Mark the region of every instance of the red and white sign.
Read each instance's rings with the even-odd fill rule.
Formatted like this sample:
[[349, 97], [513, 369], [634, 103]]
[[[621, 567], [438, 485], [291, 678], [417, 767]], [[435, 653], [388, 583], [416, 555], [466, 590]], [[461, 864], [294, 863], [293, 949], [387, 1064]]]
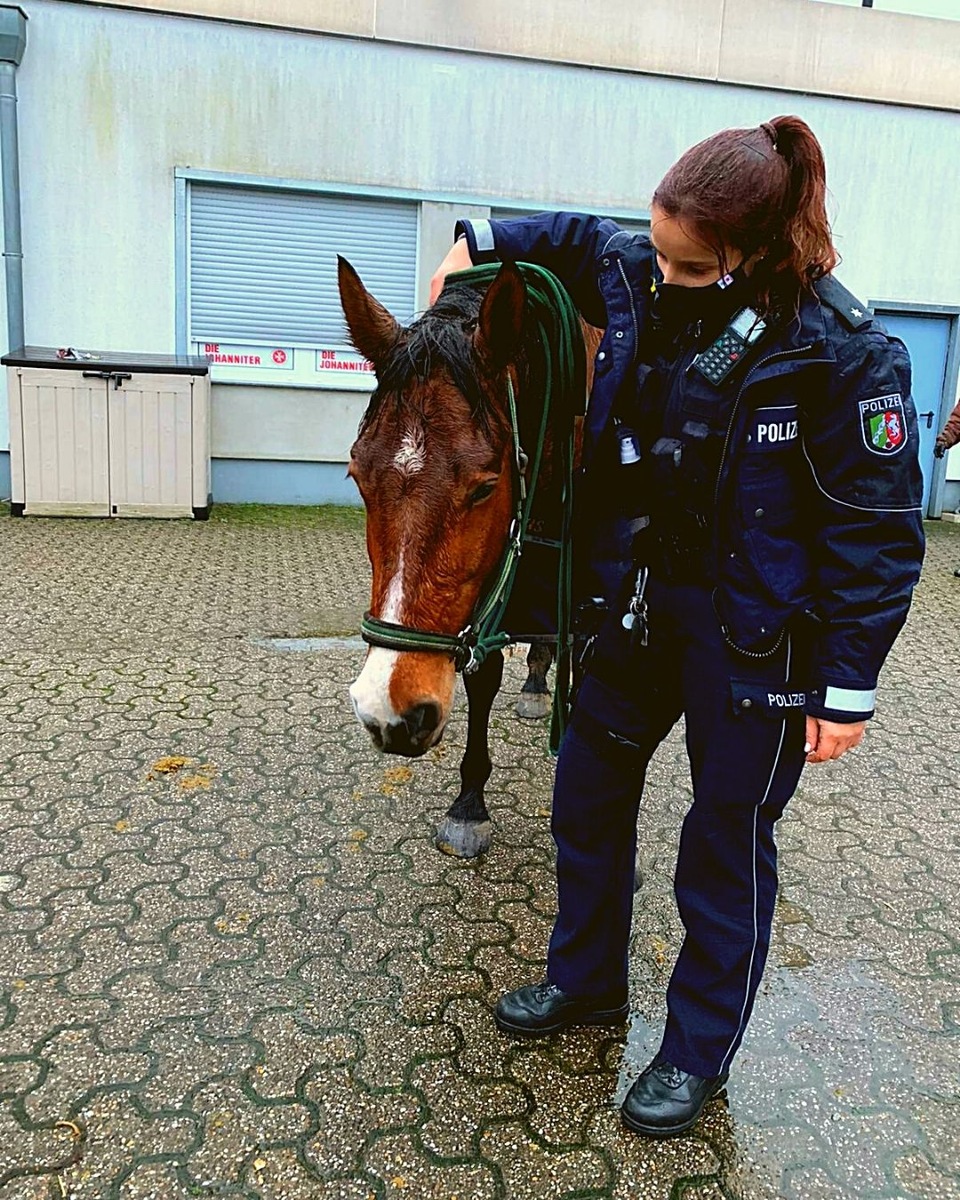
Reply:
[[293, 348], [259, 345], [243, 345], [208, 342], [197, 342], [198, 354], [207, 358], [216, 366], [278, 370], [293, 370]]
[[372, 375], [374, 371], [373, 364], [355, 352], [338, 348], [321, 348], [316, 351], [316, 368], [318, 372], [344, 372], [361, 375]]

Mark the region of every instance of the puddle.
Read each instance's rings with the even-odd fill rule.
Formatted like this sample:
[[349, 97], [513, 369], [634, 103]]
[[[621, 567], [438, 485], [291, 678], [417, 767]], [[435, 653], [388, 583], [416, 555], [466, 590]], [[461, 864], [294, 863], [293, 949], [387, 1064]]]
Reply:
[[[711, 1142], [722, 1162], [721, 1177], [733, 1194], [757, 1200], [782, 1196], [785, 1179], [806, 1176], [813, 1191], [798, 1190], [789, 1194], [815, 1196], [818, 1168], [827, 1170], [839, 1188], [828, 1195], [871, 1198], [892, 1194], [893, 1162], [912, 1151], [917, 1133], [912, 1110], [931, 1098], [950, 1102], [952, 1071], [945, 1049], [935, 1045], [936, 1035], [908, 1018], [898, 992], [872, 974], [868, 963], [835, 960], [802, 965], [769, 962], [742, 1048], [736, 1058], [726, 1090], [729, 1106], [713, 1101], [697, 1131]], [[617, 1103], [658, 1048], [663, 1025], [634, 1012], [621, 1062], [616, 1097]], [[802, 924], [805, 913], [798, 906], [779, 915], [789, 924]], [[808, 1153], [817, 1158], [804, 1163], [801, 1155]]]
[[254, 645], [284, 653], [319, 653], [333, 651], [367, 649], [366, 644], [360, 636], [326, 636], [322, 637], [271, 637], [250, 639]]

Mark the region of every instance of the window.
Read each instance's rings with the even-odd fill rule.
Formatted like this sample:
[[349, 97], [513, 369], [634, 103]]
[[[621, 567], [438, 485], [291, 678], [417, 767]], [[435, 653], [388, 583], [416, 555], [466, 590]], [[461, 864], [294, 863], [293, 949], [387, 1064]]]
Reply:
[[336, 265], [338, 254], [350, 260], [371, 292], [401, 321], [407, 324], [414, 314], [418, 231], [418, 204], [410, 201], [192, 182], [189, 192], [188, 288], [189, 338], [193, 350], [212, 358], [214, 379], [296, 385], [370, 387], [369, 366], [350, 348], [339, 300]]

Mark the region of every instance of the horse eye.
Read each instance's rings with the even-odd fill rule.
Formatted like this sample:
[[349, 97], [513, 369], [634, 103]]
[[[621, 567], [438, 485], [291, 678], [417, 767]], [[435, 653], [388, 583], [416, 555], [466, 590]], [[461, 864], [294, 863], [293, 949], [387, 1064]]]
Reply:
[[489, 497], [495, 489], [497, 481], [488, 481], [480, 485], [471, 492], [468, 498], [469, 505], [476, 505]]

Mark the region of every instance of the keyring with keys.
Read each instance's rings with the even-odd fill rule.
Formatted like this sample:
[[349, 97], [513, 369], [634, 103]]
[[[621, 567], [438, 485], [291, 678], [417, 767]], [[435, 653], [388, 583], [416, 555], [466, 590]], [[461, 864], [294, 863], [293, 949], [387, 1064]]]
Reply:
[[631, 645], [647, 646], [649, 633], [648, 608], [645, 596], [650, 570], [645, 566], [641, 566], [638, 570], [634, 587], [626, 612], [621, 620], [622, 627], [629, 632]]

